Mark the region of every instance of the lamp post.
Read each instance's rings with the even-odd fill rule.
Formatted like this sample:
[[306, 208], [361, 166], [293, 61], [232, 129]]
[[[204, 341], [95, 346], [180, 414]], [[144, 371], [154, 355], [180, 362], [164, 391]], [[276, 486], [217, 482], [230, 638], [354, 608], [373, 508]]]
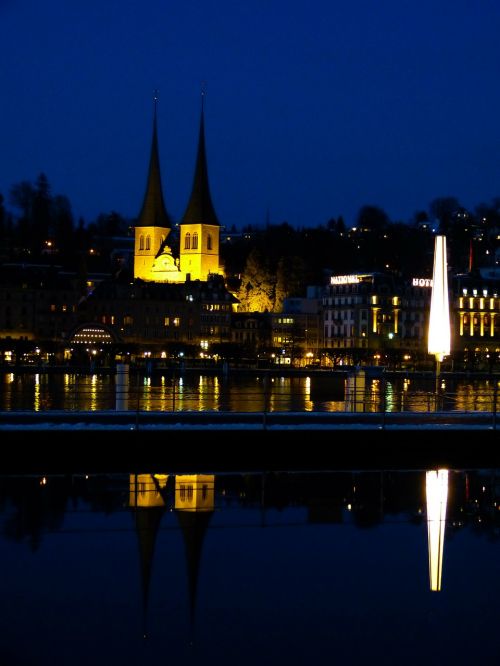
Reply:
[[436, 360], [436, 410], [437, 408], [437, 400], [441, 362], [450, 352], [450, 340], [451, 336], [450, 327], [448, 286], [447, 266], [446, 239], [445, 235], [437, 235], [435, 239], [433, 277], [428, 336], [428, 353], [434, 355]]

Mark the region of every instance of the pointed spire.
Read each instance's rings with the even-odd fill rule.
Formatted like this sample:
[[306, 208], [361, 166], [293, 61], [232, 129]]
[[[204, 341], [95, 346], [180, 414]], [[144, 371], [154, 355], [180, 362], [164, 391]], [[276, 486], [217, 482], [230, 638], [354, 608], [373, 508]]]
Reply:
[[171, 221], [165, 207], [162, 190], [158, 147], [157, 130], [157, 113], [158, 91], [154, 90], [154, 110], [152, 143], [147, 184], [146, 191], [142, 208], [138, 218], [136, 226], [156, 226], [166, 228], [171, 228]]
[[198, 582], [203, 544], [205, 536], [213, 511], [183, 511], [181, 510], [176, 512], [183, 537], [185, 546], [186, 565], [188, 582], [189, 600], [190, 642], [194, 642], [197, 597], [198, 593]]
[[182, 219], [182, 224], [195, 224], [202, 223], [219, 226], [219, 222], [212, 203], [209, 187], [206, 157], [204, 126], [204, 97], [205, 93], [202, 88], [201, 101], [201, 112], [200, 127], [197, 158], [192, 190], [189, 202], [186, 210]]

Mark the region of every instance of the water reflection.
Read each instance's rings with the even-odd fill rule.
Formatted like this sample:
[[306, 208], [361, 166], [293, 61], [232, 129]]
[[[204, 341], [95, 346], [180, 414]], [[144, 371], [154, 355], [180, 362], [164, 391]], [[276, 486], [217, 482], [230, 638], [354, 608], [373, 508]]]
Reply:
[[433, 591], [441, 591], [442, 574], [447, 502], [448, 496], [448, 480], [449, 472], [445, 469], [441, 469], [436, 471], [428, 471], [426, 474], [426, 494], [427, 514], [429, 561], [429, 569], [430, 589]]
[[[4, 632], [0, 647], [1, 663], [135, 664], [164, 659], [167, 642], [170, 659], [212, 664], [305, 663], [331, 652], [333, 638], [337, 663], [363, 664], [369, 659], [375, 662], [420, 664], [432, 650], [435, 663], [474, 663], [480, 658], [498, 655], [495, 628], [498, 623], [500, 540], [500, 478], [497, 470], [442, 470], [242, 474], [196, 474], [142, 473], [126, 475], [73, 475], [41, 477], [0, 477], [1, 562], [4, 569], [3, 590], [9, 601], [0, 612]], [[446, 548], [446, 585], [441, 589], [444, 544]], [[441, 635], [455, 640], [436, 640]]]
[[[257, 411], [434, 411], [437, 402], [432, 380], [404, 377], [393, 379], [361, 377], [347, 379], [334, 373], [317, 376], [279, 376], [246, 374], [221, 376], [188, 373], [184, 375], [130, 376], [129, 395], [129, 409], [178, 411], [187, 410], [252, 412]], [[105, 410], [116, 409], [116, 381], [113, 375], [36, 374], [8, 373], [0, 386], [0, 410], [19, 410], [28, 409]], [[447, 379], [440, 389], [438, 405], [447, 410], [475, 411], [492, 410], [498, 404], [499, 383], [489, 379]]]

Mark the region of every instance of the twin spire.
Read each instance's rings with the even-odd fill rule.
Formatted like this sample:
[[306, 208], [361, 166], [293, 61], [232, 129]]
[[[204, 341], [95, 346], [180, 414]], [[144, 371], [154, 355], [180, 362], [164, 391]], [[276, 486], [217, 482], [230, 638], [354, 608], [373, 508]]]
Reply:
[[148, 176], [145, 196], [142, 208], [138, 218], [136, 226], [150, 227], [154, 226], [166, 228], [171, 228], [172, 224], [171, 219], [165, 207], [162, 190], [157, 133], [157, 91], [155, 91], [154, 103], [153, 133]]
[[[219, 222], [213, 206], [209, 188], [204, 129], [204, 92], [202, 92], [201, 115], [196, 165], [191, 194], [186, 210], [180, 224], [202, 223], [219, 226]], [[142, 208], [138, 218], [136, 226], [156, 226], [166, 228], [172, 228], [172, 221], [166, 209], [162, 192], [157, 133], [157, 103], [159, 99], [155, 90], [154, 104], [153, 135], [149, 168], [146, 191]]]

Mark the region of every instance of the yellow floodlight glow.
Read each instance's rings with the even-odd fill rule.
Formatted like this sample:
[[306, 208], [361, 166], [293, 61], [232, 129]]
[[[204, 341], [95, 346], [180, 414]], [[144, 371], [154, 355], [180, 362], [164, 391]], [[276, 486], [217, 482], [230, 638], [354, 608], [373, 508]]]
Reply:
[[448, 286], [447, 267], [446, 237], [438, 234], [435, 238], [434, 263], [429, 325], [428, 336], [428, 353], [433, 354], [438, 362], [441, 362], [445, 356], [449, 355], [450, 351], [450, 339], [451, 337], [450, 326]]
[[448, 491], [448, 479], [449, 471], [446, 469], [440, 469], [426, 472], [426, 491], [428, 538], [429, 572], [430, 587], [431, 591], [441, 591], [441, 586], [446, 515]]

